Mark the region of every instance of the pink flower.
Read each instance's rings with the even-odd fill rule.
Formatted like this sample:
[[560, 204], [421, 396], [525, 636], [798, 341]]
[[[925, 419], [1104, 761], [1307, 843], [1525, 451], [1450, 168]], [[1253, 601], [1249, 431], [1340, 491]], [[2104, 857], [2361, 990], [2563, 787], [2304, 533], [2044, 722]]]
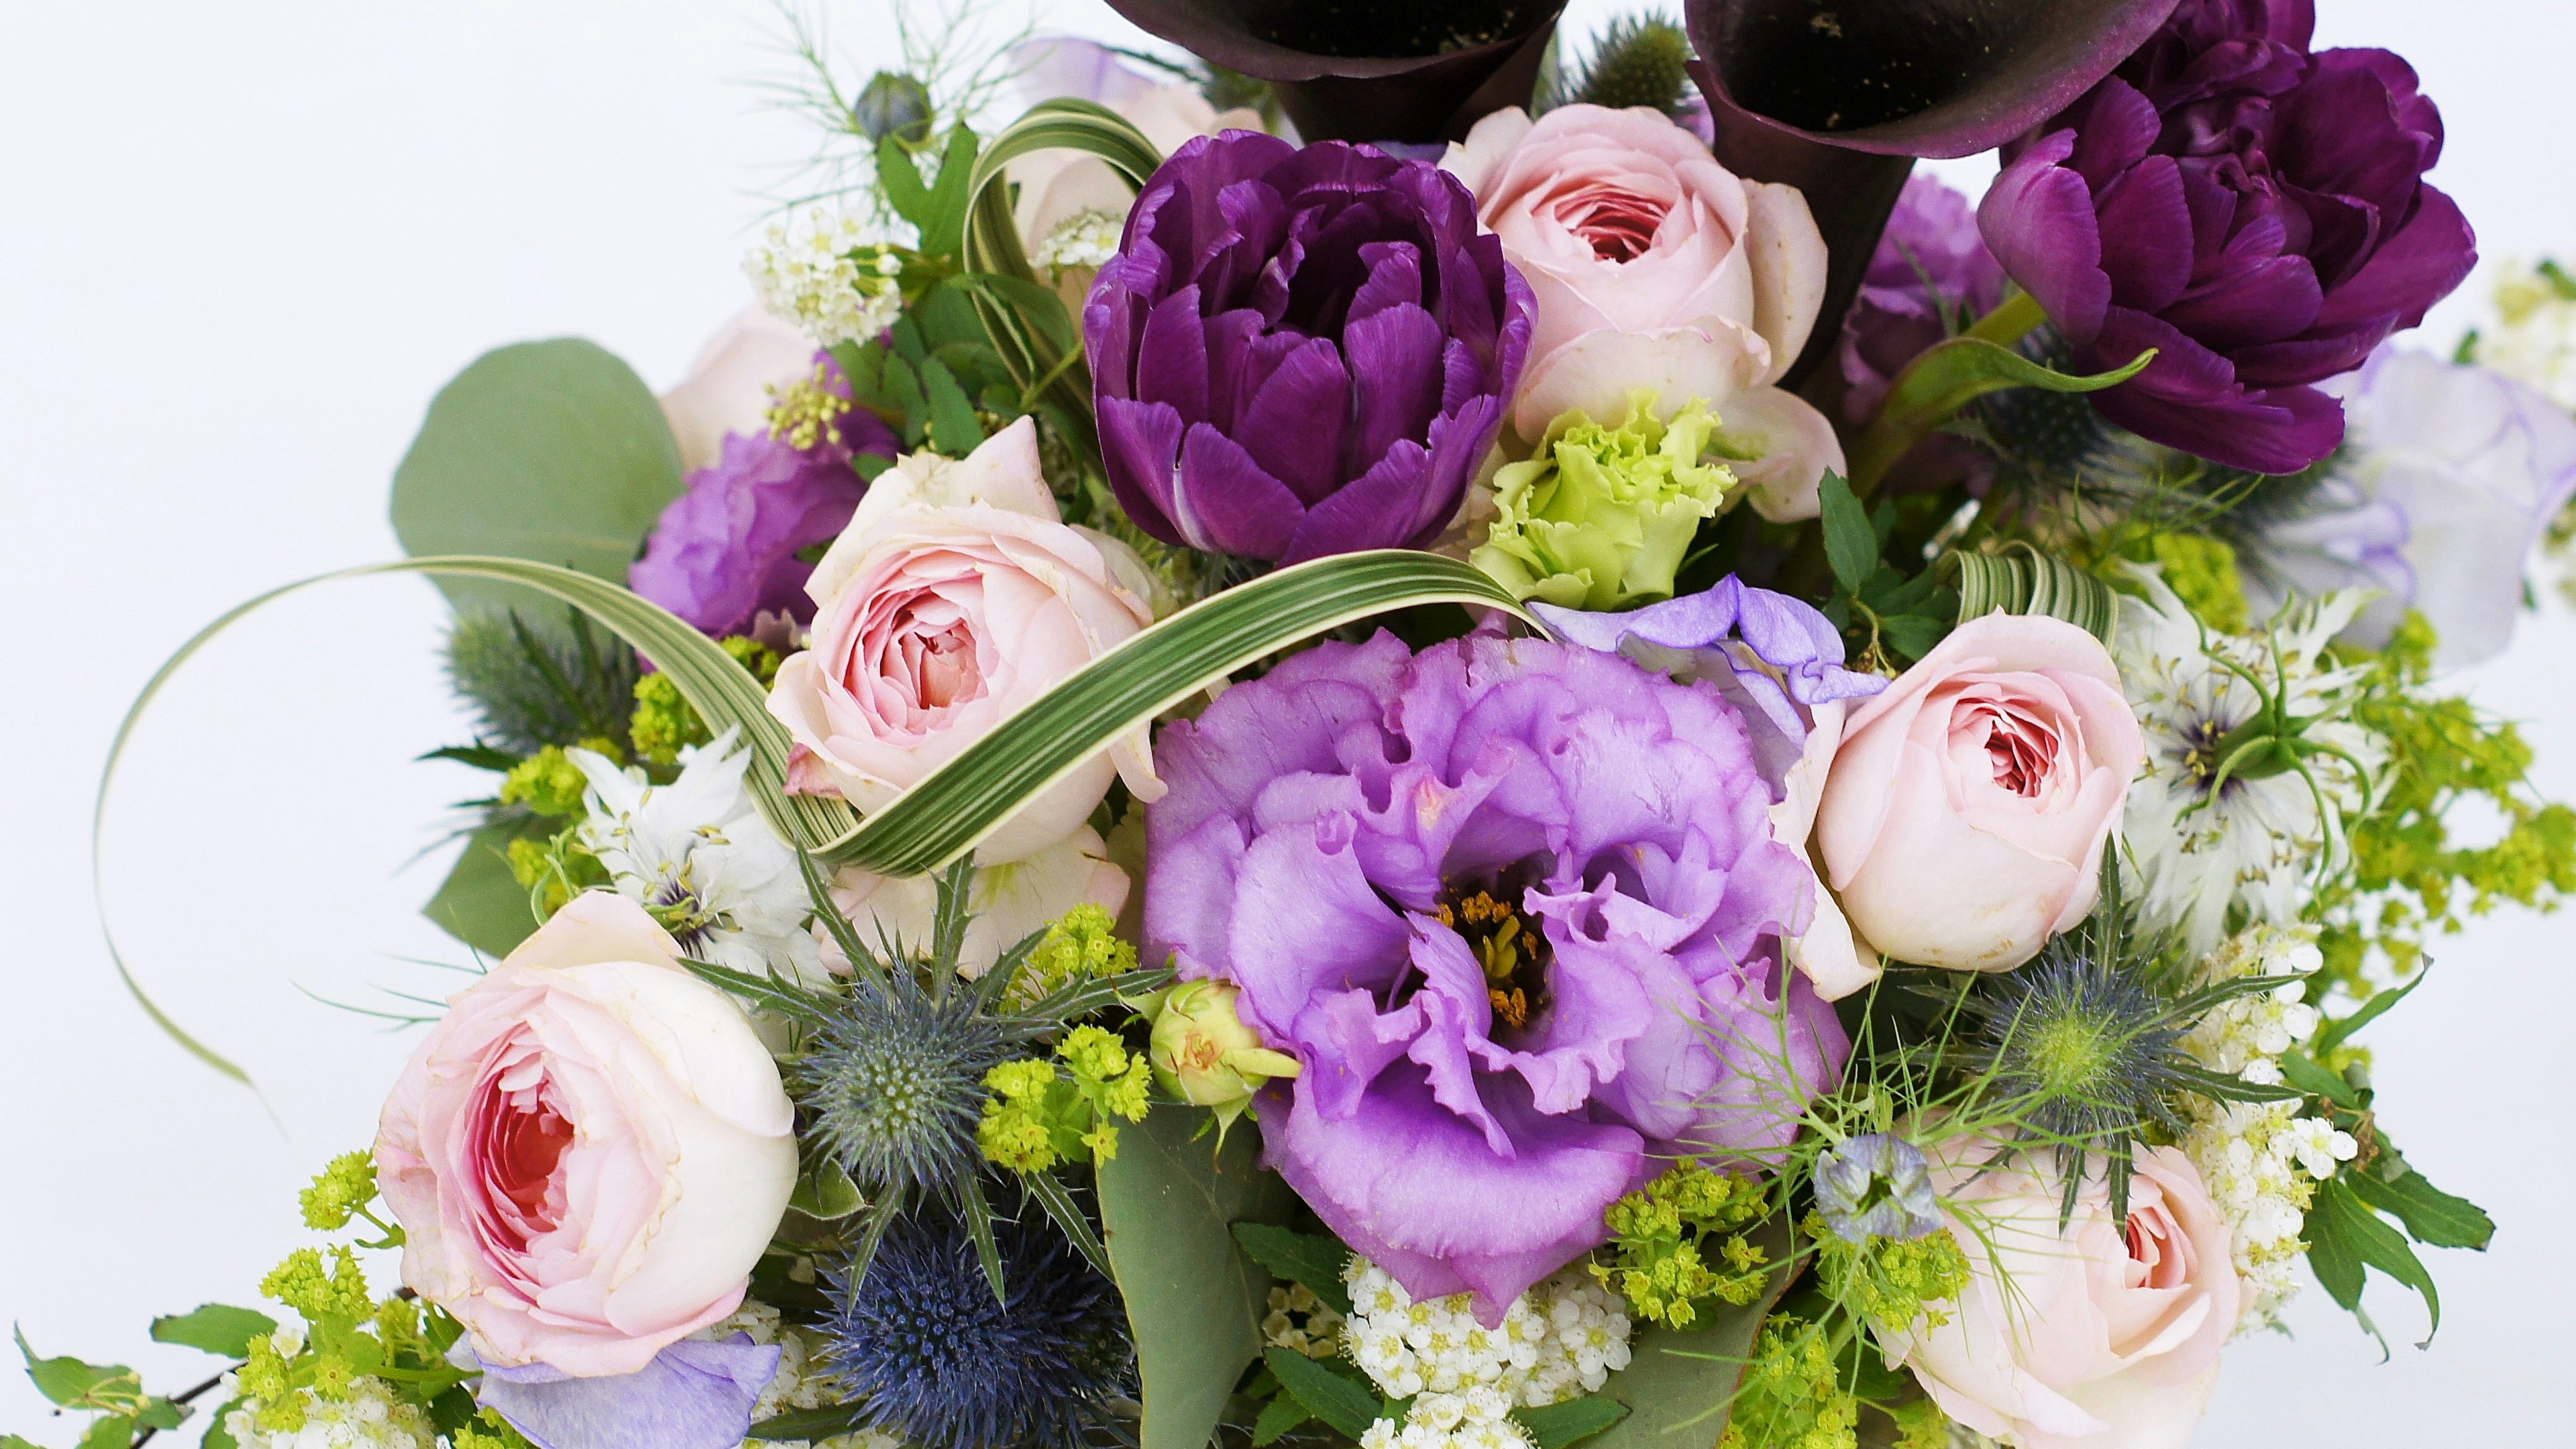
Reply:
[[659, 399], [681, 457], [683, 473], [696, 473], [721, 461], [723, 439], [730, 434], [766, 434], [771, 391], [810, 377], [815, 365], [815, 345], [792, 326], [754, 305], [737, 314], [703, 347], [686, 378]]
[[1853, 711], [1833, 761], [1815, 821], [1815, 841], [1850, 924], [1878, 950], [1901, 961], [1959, 969], [2004, 970], [2020, 965], [2093, 908], [2103, 848], [2118, 827], [2127, 786], [2143, 764], [2143, 739], [2107, 650], [2084, 629], [2047, 617], [1995, 614], [1966, 622], [1886, 690]]
[[1568, 105], [1535, 121], [1517, 108], [1489, 114], [1442, 162], [1476, 194], [1480, 217], [1530, 284], [1537, 303], [1537, 328], [1512, 423], [1522, 438], [1536, 440], [1555, 417], [1577, 409], [1597, 418], [1621, 417], [1632, 389], [1653, 389], [1666, 416], [1697, 397], [1721, 414], [1733, 442], [1748, 444], [1761, 460], [1736, 470], [1753, 485], [1756, 508], [1779, 520], [1814, 517], [1820, 473], [1844, 464], [1829, 422], [1807, 403], [1773, 386], [1803, 348], [1821, 305], [1828, 255], [1803, 197], [1792, 187], [1742, 180], [1718, 163], [1693, 135], [1654, 109]]
[[2172, 1147], [2151, 1147], [2138, 1156], [2125, 1220], [2112, 1216], [2107, 1185], [2098, 1175], [2086, 1182], [2061, 1232], [2062, 1179], [2024, 1155], [2012, 1169], [1979, 1171], [1992, 1146], [1981, 1142], [1934, 1167], [1952, 1233], [1971, 1264], [1971, 1285], [1938, 1328], [1923, 1319], [1888, 1338], [1891, 1360], [1908, 1366], [1943, 1411], [1972, 1429], [2032, 1449], [2180, 1449], [2191, 1437], [2215, 1384], [2220, 1352], [2238, 1322], [2243, 1294], [2231, 1261], [2231, 1237], [2190, 1160]]
[[[808, 648], [782, 663], [768, 705], [795, 740], [790, 789], [845, 797], [865, 812], [881, 807], [1061, 679], [1149, 624], [1151, 580], [1132, 551], [1113, 539], [1065, 524], [1041, 473], [1034, 425], [1024, 417], [959, 462], [917, 453], [880, 475], [807, 584], [818, 607]], [[1142, 801], [1160, 797], [1141, 728], [1031, 801], [978, 848], [985, 866], [1020, 859], [1059, 843], [1082, 825], [1119, 770]]]
[[385, 1197], [408, 1234], [401, 1273], [407, 1286], [459, 1318], [485, 1362], [506, 1367], [540, 1363], [579, 1378], [637, 1373], [665, 1346], [733, 1312], [783, 1213], [799, 1167], [791, 1107], [773, 1060], [739, 1007], [678, 964], [678, 946], [637, 903], [609, 892], [580, 894], [488, 974], [460, 994], [405, 1068], [383, 1113], [375, 1152]]

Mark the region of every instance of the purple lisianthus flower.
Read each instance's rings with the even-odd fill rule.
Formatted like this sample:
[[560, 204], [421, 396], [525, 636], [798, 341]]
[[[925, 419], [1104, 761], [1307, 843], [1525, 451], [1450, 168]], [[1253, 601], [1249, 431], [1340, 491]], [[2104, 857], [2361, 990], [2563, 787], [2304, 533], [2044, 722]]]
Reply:
[[1232, 981], [1241, 1019], [1304, 1069], [1261, 1099], [1267, 1159], [1337, 1233], [1420, 1297], [1472, 1290], [1489, 1323], [1532, 1283], [1605, 1240], [1604, 1209], [1681, 1154], [1757, 1162], [1795, 1138], [1800, 1107], [1837, 1078], [1848, 1044], [1832, 1014], [1780, 961], [1779, 941], [1808, 925], [1814, 879], [1804, 859], [1770, 835], [1769, 800], [1737, 712], [1711, 687], [1681, 685], [1619, 657], [1574, 645], [1480, 634], [1413, 653], [1385, 632], [1364, 645], [1323, 644], [1166, 730], [1156, 759], [1171, 792], [1151, 809], [1146, 934], [1156, 959], [1170, 952], [1183, 978]]
[[475, 1396], [541, 1449], [735, 1449], [750, 1428], [758, 1398], [779, 1371], [782, 1349], [754, 1343], [747, 1333], [721, 1341], [684, 1340], [667, 1345], [638, 1373], [580, 1378], [541, 1363], [512, 1367], [483, 1363], [463, 1341], [457, 1347], [456, 1362], [483, 1373]]
[[[875, 413], [855, 406], [833, 420], [838, 439], [823, 433], [804, 449], [766, 432], [726, 434], [718, 462], [689, 476], [685, 490], [665, 508], [643, 556], [630, 567], [630, 588], [717, 638], [749, 632], [763, 612], [809, 619], [815, 607], [803, 590], [813, 566], [795, 556], [801, 551], [831, 540], [846, 526], [867, 486], [853, 463], [859, 454], [893, 458], [901, 441]], [[827, 353], [819, 353], [827, 385], [846, 399], [849, 386]]]
[[1851, 310], [1845, 314], [1838, 353], [1839, 367], [1848, 387], [1843, 410], [1848, 421], [1864, 425], [1876, 415], [1897, 375], [1920, 354], [1943, 341], [2002, 301], [2005, 274], [1986, 246], [1966, 196], [1924, 172], [1908, 179], [1868, 266]]
[[2293, 473], [2331, 454], [2345, 430], [2341, 407], [2314, 384], [2358, 366], [2392, 331], [2416, 325], [2474, 266], [2475, 237], [2456, 204], [2420, 179], [2440, 156], [2441, 117], [2403, 60], [2380, 49], [2311, 50], [2311, 0], [2185, 0], [2145, 46], [2012, 155], [1979, 209], [1984, 236], [2009, 273], [2044, 306], [2086, 370], [2117, 368], [2150, 347], [2159, 355], [2140, 377], [2093, 397], [2105, 418], [2151, 440], [2252, 472]]
[[2345, 637], [2368, 648], [2383, 647], [2409, 608], [2421, 611], [2436, 633], [2436, 662], [2444, 668], [2473, 664], [2503, 652], [2523, 608], [2526, 564], [2549, 523], [2576, 493], [2576, 421], [2537, 391], [2482, 367], [2448, 363], [2426, 354], [2383, 347], [2361, 371], [2328, 385], [2343, 401], [2352, 422], [2350, 447], [2303, 513], [2270, 524], [2249, 554], [2245, 574], [2252, 602], [2267, 614], [2293, 591], [2313, 596], [2344, 587], [2370, 587], [2381, 593], [2355, 617]]
[[1106, 472], [1129, 517], [1156, 539], [1284, 564], [1348, 550], [1424, 546], [1449, 523], [1497, 431], [1529, 348], [1534, 302], [1492, 235], [1479, 235], [1473, 196], [1439, 168], [1335, 141], [1300, 148], [1258, 132], [1231, 132], [1186, 143], [1154, 174], [1129, 216], [1119, 254], [1102, 268], [1084, 315]]

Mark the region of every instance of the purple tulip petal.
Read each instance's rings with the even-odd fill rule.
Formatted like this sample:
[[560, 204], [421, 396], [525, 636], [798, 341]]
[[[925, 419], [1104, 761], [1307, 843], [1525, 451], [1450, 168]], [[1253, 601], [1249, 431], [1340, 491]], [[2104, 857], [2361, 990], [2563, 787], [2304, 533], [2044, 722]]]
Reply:
[[1175, 522], [1184, 542], [1204, 550], [1267, 558], [1283, 551], [1303, 511], [1295, 493], [1259, 466], [1242, 446], [1207, 423], [1190, 426], [1182, 444], [1178, 479], [1174, 491]]
[[2102, 266], [2102, 244], [2090, 194], [2080, 175], [2060, 165], [2072, 152], [2076, 136], [2070, 130], [2045, 138], [2001, 170], [1979, 207], [1979, 223], [1990, 248], [2007, 271], [2039, 301], [2066, 336], [2081, 343], [2092, 339], [2112, 298], [2112, 283]]

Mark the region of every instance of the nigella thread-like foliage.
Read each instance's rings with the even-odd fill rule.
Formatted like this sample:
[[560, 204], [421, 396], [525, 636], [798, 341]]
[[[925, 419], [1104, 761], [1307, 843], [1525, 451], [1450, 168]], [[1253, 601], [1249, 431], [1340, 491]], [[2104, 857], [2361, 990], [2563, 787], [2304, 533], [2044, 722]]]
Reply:
[[795, 1095], [808, 1114], [812, 1139], [872, 1197], [889, 1191], [934, 1192], [945, 1197], [979, 1168], [975, 1131], [987, 1093], [984, 1074], [1012, 1055], [1027, 1034], [1022, 1023], [983, 1014], [979, 994], [961, 989], [934, 995], [899, 961], [877, 982], [859, 981], [818, 1033], [794, 1071]]
[[946, 1212], [917, 1212], [889, 1232], [863, 1271], [832, 1274], [825, 1358], [850, 1398], [868, 1404], [876, 1427], [899, 1435], [916, 1449], [1074, 1449], [1110, 1398], [1134, 1393], [1134, 1353], [1117, 1289], [1023, 1205], [1019, 1222], [997, 1221], [993, 1230], [1009, 1289], [1006, 1302], [995, 1300], [967, 1227]]
[[454, 690], [474, 707], [478, 740], [523, 755], [600, 738], [625, 743], [639, 671], [633, 650], [613, 638], [602, 636], [579, 611], [571, 611], [568, 628], [531, 623], [516, 613], [461, 613], [449, 634], [446, 649], [448, 678]]

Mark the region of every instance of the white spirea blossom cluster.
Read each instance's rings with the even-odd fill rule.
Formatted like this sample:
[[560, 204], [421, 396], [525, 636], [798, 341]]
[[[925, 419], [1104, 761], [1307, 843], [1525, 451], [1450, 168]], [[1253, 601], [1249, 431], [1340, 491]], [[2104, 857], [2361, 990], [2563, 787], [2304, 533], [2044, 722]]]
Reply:
[[2510, 263], [2499, 276], [2493, 294], [2500, 325], [2479, 335], [2476, 361], [2535, 388], [2563, 407], [2576, 408], [2576, 300], [2562, 284], [2563, 270], [2555, 274]]
[[1578, 1268], [1543, 1281], [1510, 1305], [1500, 1326], [1489, 1329], [1475, 1317], [1468, 1293], [1418, 1302], [1382, 1268], [1355, 1256], [1346, 1274], [1354, 1308], [1343, 1335], [1350, 1355], [1388, 1397], [1415, 1401], [1402, 1424], [1381, 1419], [1363, 1440], [1363, 1449], [1503, 1449], [1528, 1443], [1508, 1414], [1513, 1407], [1552, 1405], [1597, 1390], [1630, 1360], [1629, 1323], [1617, 1300]]
[[895, 279], [901, 265], [864, 218], [852, 212], [817, 208], [772, 224], [760, 244], [748, 254], [743, 265], [763, 309], [791, 323], [821, 347], [875, 338], [901, 314], [902, 299]]
[[1340, 1352], [1344, 1322], [1342, 1315], [1316, 1297], [1303, 1283], [1272, 1287], [1268, 1295], [1269, 1310], [1262, 1322], [1265, 1343], [1319, 1359], [1334, 1357]]
[[[757, 1399], [753, 1413], [754, 1422], [789, 1412], [824, 1408], [842, 1403], [846, 1397], [817, 1358], [817, 1345], [800, 1328], [784, 1323], [778, 1308], [748, 1299], [738, 1311], [692, 1337], [719, 1342], [743, 1333], [758, 1345], [776, 1344], [782, 1351], [777, 1373]], [[900, 1438], [883, 1430], [870, 1428], [813, 1443], [805, 1449], [900, 1449]], [[798, 1449], [807, 1441], [774, 1441], [776, 1449]], [[771, 1449], [766, 1441], [758, 1449]]]
[[[308, 1388], [295, 1391], [305, 1402], [305, 1423], [294, 1432], [270, 1433], [260, 1427], [257, 1417], [262, 1400], [238, 1397], [238, 1381], [228, 1373], [215, 1391], [223, 1400], [237, 1400], [237, 1406], [223, 1417], [222, 1426], [242, 1449], [435, 1449], [438, 1434], [421, 1408], [397, 1400], [390, 1385], [377, 1377], [356, 1377], [340, 1399], [323, 1399]], [[291, 1359], [302, 1352], [302, 1331], [290, 1326], [273, 1333], [271, 1342], [281, 1357]]]
[[[2325, 1180], [2358, 1152], [2356, 1140], [2324, 1120], [2298, 1117], [2296, 1103], [2213, 1102], [2193, 1097], [2192, 1126], [2180, 1145], [2198, 1169], [2219, 1212], [2232, 1230], [2234, 1262], [2252, 1298], [2238, 1332], [2272, 1324], [2297, 1287], [2295, 1264], [2302, 1250], [2299, 1233], [2317, 1181]], [[2211, 1011], [2184, 1040], [2183, 1046], [2203, 1067], [2253, 1083], [2271, 1086], [2283, 1080], [2279, 1057], [2316, 1030], [2321, 1015], [2300, 1000], [2301, 986], [2293, 981], [2277, 989], [2236, 998]], [[2312, 928], [2282, 929], [2259, 925], [2229, 940], [2203, 964], [2204, 980], [2211, 985], [2251, 975], [2269, 976], [2313, 972], [2323, 963]]]
[[1094, 209], [1078, 212], [1053, 226], [1039, 242], [1030, 259], [1033, 265], [1057, 271], [1100, 268], [1116, 255], [1126, 218], [1122, 214]]

